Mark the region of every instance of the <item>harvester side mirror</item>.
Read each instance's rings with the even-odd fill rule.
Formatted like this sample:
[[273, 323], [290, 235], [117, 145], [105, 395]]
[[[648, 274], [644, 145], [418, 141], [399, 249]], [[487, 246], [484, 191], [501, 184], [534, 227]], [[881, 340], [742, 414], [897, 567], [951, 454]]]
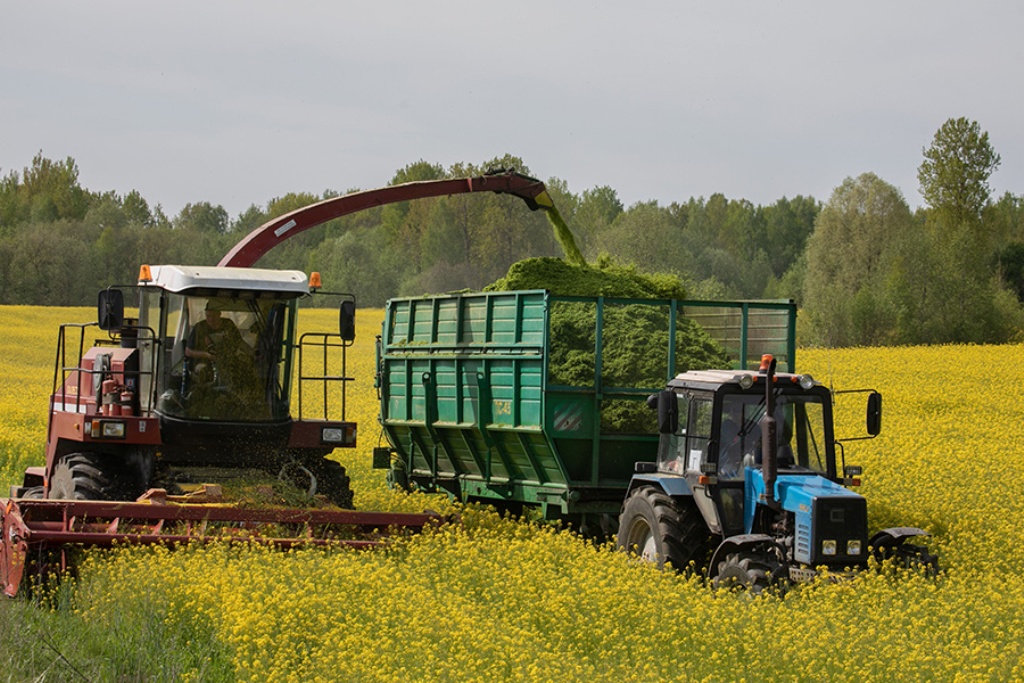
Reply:
[[664, 390], [658, 393], [650, 395], [647, 402], [649, 407], [658, 409], [658, 427], [659, 433], [668, 434], [673, 434], [677, 432], [678, 428], [678, 404], [675, 392], [668, 390]]
[[107, 289], [99, 291], [97, 304], [98, 324], [101, 329], [107, 331], [121, 329], [124, 325], [124, 306], [123, 291], [116, 289]]
[[340, 335], [343, 340], [349, 342], [354, 341], [355, 337], [355, 313], [356, 309], [355, 302], [350, 300], [341, 301], [339, 312], [339, 325]]
[[867, 432], [872, 436], [876, 436], [880, 433], [882, 424], [882, 395], [877, 392], [871, 392], [868, 397], [866, 423]]

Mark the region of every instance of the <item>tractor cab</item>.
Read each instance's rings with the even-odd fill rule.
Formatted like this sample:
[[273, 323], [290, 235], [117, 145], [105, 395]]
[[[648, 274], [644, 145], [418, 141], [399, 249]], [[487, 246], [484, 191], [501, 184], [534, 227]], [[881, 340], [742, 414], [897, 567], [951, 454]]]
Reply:
[[[676, 402], [674, 429], [667, 425], [661, 436], [656, 466], [658, 472], [681, 476], [694, 493], [694, 498], [713, 534], [725, 536], [752, 532], [747, 517], [746, 472], [763, 472], [763, 452], [766, 447], [765, 418], [768, 414], [764, 375], [731, 371], [710, 370], [683, 372], [669, 383], [665, 399]], [[788, 476], [815, 475], [831, 481], [838, 481], [832, 419], [832, 405], [830, 392], [806, 375], [778, 374], [774, 383], [771, 418], [775, 428], [774, 454], [777, 471]]]

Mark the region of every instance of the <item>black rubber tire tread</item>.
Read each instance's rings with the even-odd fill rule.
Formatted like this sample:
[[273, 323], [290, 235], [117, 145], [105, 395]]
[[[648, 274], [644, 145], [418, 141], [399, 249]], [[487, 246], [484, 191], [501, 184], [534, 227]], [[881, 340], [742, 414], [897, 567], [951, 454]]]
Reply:
[[324, 457], [309, 463], [307, 466], [317, 479], [317, 493], [325, 496], [334, 504], [344, 509], [354, 509], [353, 499], [354, 495], [350, 485], [350, 479], [347, 475], [344, 467], [336, 461]]
[[718, 565], [718, 573], [714, 580], [715, 588], [742, 588], [757, 596], [768, 589], [783, 591], [786, 585], [777, 579], [781, 568], [780, 562], [773, 554], [746, 550], [730, 553]]
[[121, 490], [127, 486], [123, 480], [125, 467], [111, 456], [92, 453], [72, 453], [62, 458], [55, 467], [48, 494], [51, 499], [64, 498], [76, 500], [118, 500], [121, 496]]
[[693, 501], [680, 502], [654, 487], [644, 486], [632, 490], [624, 502], [620, 514], [617, 547], [631, 553], [637, 553], [637, 547], [628, 547], [631, 528], [639, 521], [649, 526], [653, 533], [657, 555], [656, 564], [662, 569], [668, 564], [678, 572], [692, 567], [699, 571], [706, 565], [708, 559], [710, 535], [703, 518]]

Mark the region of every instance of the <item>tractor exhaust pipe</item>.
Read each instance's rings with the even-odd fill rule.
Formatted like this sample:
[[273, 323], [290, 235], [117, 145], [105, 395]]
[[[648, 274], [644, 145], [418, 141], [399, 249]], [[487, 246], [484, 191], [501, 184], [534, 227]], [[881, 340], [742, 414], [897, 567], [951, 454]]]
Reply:
[[765, 413], [760, 422], [762, 457], [762, 474], [765, 486], [765, 504], [772, 509], [779, 509], [779, 505], [775, 498], [774, 492], [777, 475], [777, 424], [774, 416], [775, 412], [775, 395], [774, 388], [776, 361], [771, 355], [766, 354], [763, 358], [759, 372], [765, 374]]

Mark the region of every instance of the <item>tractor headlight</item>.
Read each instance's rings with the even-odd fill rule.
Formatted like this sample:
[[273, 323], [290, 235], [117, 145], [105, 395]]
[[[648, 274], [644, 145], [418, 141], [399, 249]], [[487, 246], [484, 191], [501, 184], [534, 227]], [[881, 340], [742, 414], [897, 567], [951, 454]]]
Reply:
[[739, 377], [739, 385], [743, 390], [749, 389], [753, 385], [754, 381], [753, 376], [748, 373], [743, 375]]
[[800, 387], [805, 390], [808, 390], [815, 386], [815, 382], [812, 376], [808, 374], [804, 374], [799, 376], [798, 381]]
[[862, 544], [860, 540], [850, 540], [847, 544], [847, 555], [860, 555], [862, 550]]
[[824, 540], [822, 543], [822, 554], [828, 556], [835, 556], [837, 552], [837, 540]]

